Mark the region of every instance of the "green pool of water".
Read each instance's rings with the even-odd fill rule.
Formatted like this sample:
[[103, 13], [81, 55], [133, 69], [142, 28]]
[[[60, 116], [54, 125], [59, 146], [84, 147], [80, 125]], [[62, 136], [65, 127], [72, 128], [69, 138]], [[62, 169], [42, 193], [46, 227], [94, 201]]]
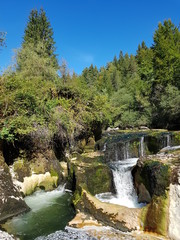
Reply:
[[14, 236], [18, 237], [22, 240], [32, 240], [40, 236], [45, 236], [58, 230], [63, 230], [69, 221], [74, 217], [75, 213], [73, 208], [71, 205], [71, 195], [63, 190], [63, 188], [60, 188], [53, 191], [49, 192], [40, 191], [35, 193], [32, 195], [25, 198], [27, 205], [31, 208], [30, 212], [15, 217], [7, 222], [3, 226], [7, 232], [14, 235]]

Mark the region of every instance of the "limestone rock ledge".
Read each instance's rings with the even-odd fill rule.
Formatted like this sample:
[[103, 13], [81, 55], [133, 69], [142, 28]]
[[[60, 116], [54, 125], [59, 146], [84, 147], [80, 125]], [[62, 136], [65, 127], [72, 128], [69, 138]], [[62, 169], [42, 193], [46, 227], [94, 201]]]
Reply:
[[81, 198], [77, 206], [82, 209], [82, 211], [86, 212], [95, 217], [99, 222], [104, 224], [115, 228], [125, 232], [136, 230], [140, 230], [140, 223], [141, 209], [132, 209], [122, 206], [108, 203], [104, 203], [100, 201], [96, 198], [87, 192], [86, 190], [82, 189], [81, 196]]

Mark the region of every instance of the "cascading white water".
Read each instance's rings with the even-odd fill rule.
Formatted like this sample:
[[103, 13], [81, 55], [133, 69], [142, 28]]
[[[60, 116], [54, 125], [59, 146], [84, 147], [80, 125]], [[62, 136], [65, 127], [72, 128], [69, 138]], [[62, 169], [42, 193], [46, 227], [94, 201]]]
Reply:
[[56, 199], [60, 197], [64, 194], [65, 194], [65, 185], [61, 186], [60, 186], [56, 189], [52, 191], [44, 192], [46, 191], [38, 191], [36, 192], [32, 195], [26, 197], [25, 200], [25, 201], [29, 207], [30, 207], [33, 212], [38, 211], [42, 208], [43, 208], [53, 205], [56, 200]]
[[[105, 193], [97, 194], [96, 196], [100, 201], [105, 202], [126, 206], [130, 208], [138, 208], [143, 206], [144, 205], [138, 203], [138, 199], [133, 183], [133, 179], [131, 171], [136, 164], [138, 159], [139, 158], [130, 158], [130, 154], [129, 149], [130, 145], [127, 141], [124, 145], [123, 151], [124, 159], [122, 160], [118, 160], [118, 152], [119, 151], [115, 150], [115, 157], [116, 161], [112, 163], [111, 162], [111, 167], [113, 174], [114, 183], [116, 191], [116, 195], [115, 195], [111, 193]], [[139, 155], [142, 156], [144, 155], [144, 136], [142, 136], [140, 140], [139, 151]]]
[[106, 151], [107, 143], [105, 143], [102, 151], [104, 151], [102, 152]]
[[140, 140], [140, 147], [139, 152], [140, 156], [144, 156], [144, 136], [142, 136]]
[[167, 147], [170, 146], [171, 143], [170, 142], [171, 138], [170, 140], [170, 135], [168, 135], [170, 134], [166, 135], [166, 145]]
[[124, 148], [124, 159], [129, 159], [129, 142], [126, 142]]
[[121, 161], [119, 161], [113, 164], [113, 172], [114, 182], [117, 194], [116, 193], [116, 197], [111, 199], [110, 202], [116, 204], [123, 205], [129, 207], [137, 207], [138, 203], [137, 201], [137, 197], [133, 184], [133, 180], [131, 172], [133, 166], [137, 164], [136, 163], [138, 159], [136, 158], [131, 158]]
[[141, 204], [138, 203], [138, 200], [136, 192], [133, 185], [133, 180], [131, 172], [132, 168], [136, 165], [138, 158], [129, 158], [129, 159], [118, 161], [111, 164], [112, 172], [113, 172], [114, 182], [116, 190], [116, 196], [111, 193], [107, 193], [97, 194], [96, 196], [100, 201], [105, 202], [109, 202], [115, 204], [126, 206], [130, 208], [134, 208], [141, 207]]

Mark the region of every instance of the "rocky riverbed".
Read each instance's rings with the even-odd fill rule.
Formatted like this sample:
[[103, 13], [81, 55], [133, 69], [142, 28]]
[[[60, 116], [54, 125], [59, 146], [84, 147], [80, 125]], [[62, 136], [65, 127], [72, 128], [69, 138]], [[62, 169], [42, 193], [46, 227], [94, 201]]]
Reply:
[[15, 240], [15, 238], [6, 232], [0, 230], [0, 239], [3, 240]]

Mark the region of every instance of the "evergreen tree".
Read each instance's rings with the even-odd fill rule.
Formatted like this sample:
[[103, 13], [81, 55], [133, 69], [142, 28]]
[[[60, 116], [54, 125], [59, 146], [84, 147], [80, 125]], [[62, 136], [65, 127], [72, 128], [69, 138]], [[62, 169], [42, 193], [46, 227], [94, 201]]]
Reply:
[[180, 80], [179, 74], [180, 64], [180, 34], [179, 30], [170, 20], [166, 21], [164, 21], [164, 24], [159, 23], [158, 28], [155, 32], [154, 37], [154, 44], [153, 48], [154, 56], [153, 62], [154, 66], [155, 80], [159, 83], [163, 85], [163, 87], [165, 87], [169, 84], [173, 84], [174, 85], [179, 84]]
[[94, 67], [92, 63], [89, 68], [85, 68], [82, 73], [82, 76], [84, 80], [87, 84], [88, 86], [92, 86], [96, 84], [97, 79], [98, 75], [98, 70], [96, 66]]
[[140, 76], [142, 80], [147, 81], [149, 82], [153, 80], [153, 51], [152, 49], [147, 47], [144, 41], [138, 47], [137, 53], [136, 55], [136, 59], [138, 66], [138, 71]]
[[40, 41], [41, 43], [44, 51], [42, 51], [37, 52], [41, 57], [43, 52], [43, 57], [50, 57], [52, 62], [53, 62], [54, 68], [55, 66], [58, 70], [58, 63], [56, 58], [55, 49], [56, 51], [55, 44], [53, 37], [53, 31], [51, 27], [50, 23], [46, 16], [46, 14], [42, 8], [38, 13], [38, 11], [33, 9], [30, 14], [26, 29], [25, 30], [24, 38], [23, 43], [23, 47], [25, 47], [30, 44], [32, 46], [36, 48]]

